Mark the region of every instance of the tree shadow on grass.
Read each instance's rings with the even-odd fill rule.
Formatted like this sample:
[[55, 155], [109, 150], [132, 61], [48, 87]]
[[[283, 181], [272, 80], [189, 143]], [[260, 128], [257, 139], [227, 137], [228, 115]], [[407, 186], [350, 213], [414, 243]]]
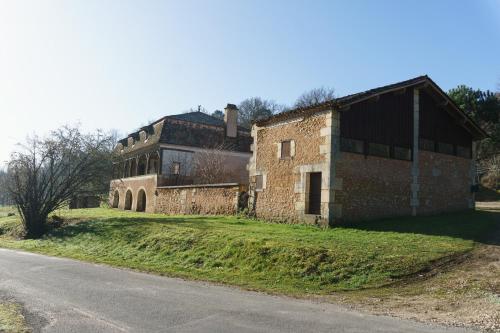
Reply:
[[500, 245], [500, 211], [488, 211], [477, 210], [429, 216], [393, 218], [347, 224], [342, 227], [368, 231], [394, 232], [401, 233], [408, 233], [439, 236], [445, 236], [470, 240], [486, 244], [495, 245]]
[[[201, 230], [213, 229], [212, 224], [217, 223], [211, 220], [212, 216], [187, 216], [186, 218], [180, 217], [146, 217], [123, 217], [101, 218], [84, 220], [78, 223], [67, 225], [63, 227], [51, 230], [47, 236], [58, 239], [71, 238], [83, 234], [91, 234], [97, 236], [104, 236], [111, 235], [116, 232], [120, 231], [120, 238], [127, 240], [136, 239], [140, 234], [140, 229], [136, 229], [141, 225], [152, 225], [157, 224], [165, 226], [179, 226]], [[130, 233], [127, 235], [126, 229], [129, 229]]]

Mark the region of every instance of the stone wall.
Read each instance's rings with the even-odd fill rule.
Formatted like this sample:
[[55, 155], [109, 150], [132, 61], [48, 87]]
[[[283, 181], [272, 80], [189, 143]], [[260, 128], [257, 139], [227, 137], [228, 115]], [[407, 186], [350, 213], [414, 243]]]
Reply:
[[[332, 112], [328, 111], [304, 118], [295, 119], [261, 128], [254, 126], [252, 133], [254, 139], [253, 154], [249, 166], [251, 190], [250, 209], [254, 211], [258, 218], [291, 222], [302, 222], [307, 220], [307, 194], [306, 177], [309, 172], [322, 172], [322, 199], [322, 217], [327, 220], [329, 212], [330, 156]], [[294, 154], [290, 159], [280, 159], [280, 143], [286, 140], [293, 140]], [[263, 190], [255, 190], [256, 180], [256, 175], [263, 175]]]
[[[412, 162], [342, 152], [336, 163], [336, 177], [342, 179], [342, 189], [335, 192], [335, 204], [341, 208], [340, 221], [354, 221], [365, 220], [396, 216], [412, 216], [411, 197], [412, 176], [411, 171]], [[418, 173], [418, 193], [416, 209], [416, 215], [423, 215], [464, 210], [473, 207], [473, 199], [470, 190], [473, 181], [470, 176], [471, 160], [455, 156], [424, 151], [419, 151]]]
[[[131, 193], [131, 206], [130, 210], [136, 211], [138, 207], [139, 192], [143, 190], [146, 197], [146, 203], [145, 212], [154, 212], [155, 208], [155, 202], [156, 198], [155, 194], [157, 183], [157, 175], [146, 175], [144, 176], [139, 176], [121, 179], [112, 180], [110, 186], [110, 198], [109, 203], [111, 207], [122, 209], [125, 209], [127, 192]], [[116, 207], [116, 203], [115, 198], [118, 193], [118, 201], [117, 199], [118, 206]]]
[[410, 204], [411, 184], [412, 180], [411, 173], [411, 161], [406, 161], [342, 152], [335, 163], [336, 169], [336, 177], [342, 181], [342, 188], [335, 191], [335, 202], [338, 208], [338, 218], [343, 221], [364, 220], [392, 216], [411, 215], [412, 211]]
[[199, 185], [158, 187], [155, 212], [171, 215], [189, 214], [212, 215], [232, 215], [237, 213], [238, 209], [238, 199], [240, 194], [246, 190], [245, 186], [234, 183], [229, 184]]
[[420, 215], [463, 210], [474, 207], [473, 196], [471, 192], [472, 179], [471, 174], [471, 160], [460, 157], [430, 152], [420, 150], [419, 157], [419, 205], [417, 209], [417, 214]]

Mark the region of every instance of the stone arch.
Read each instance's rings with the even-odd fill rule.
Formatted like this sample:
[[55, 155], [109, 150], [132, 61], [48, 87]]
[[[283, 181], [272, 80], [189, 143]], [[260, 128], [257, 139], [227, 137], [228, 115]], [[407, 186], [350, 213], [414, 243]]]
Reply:
[[137, 176], [137, 161], [135, 158], [131, 160], [130, 165], [130, 172], [129, 176], [132, 177]]
[[137, 175], [145, 175], [147, 170], [147, 162], [148, 160], [146, 155], [141, 155], [138, 160], [137, 167]]
[[125, 202], [124, 209], [127, 210], [131, 210], [132, 208], [133, 197], [132, 196], [132, 192], [129, 188], [129, 190], [127, 190], [125, 198]]
[[119, 191], [117, 190], [115, 190], [113, 197], [112, 209], [113, 208], [118, 208], [119, 204]]
[[148, 174], [158, 174], [159, 170], [159, 167], [160, 157], [158, 152], [155, 152], [150, 154], [148, 162], [148, 166], [149, 170], [148, 169]]
[[139, 212], [145, 212], [146, 208], [147, 200], [146, 194], [144, 189], [140, 189], [138, 192], [137, 199], [137, 204], [136, 211]]

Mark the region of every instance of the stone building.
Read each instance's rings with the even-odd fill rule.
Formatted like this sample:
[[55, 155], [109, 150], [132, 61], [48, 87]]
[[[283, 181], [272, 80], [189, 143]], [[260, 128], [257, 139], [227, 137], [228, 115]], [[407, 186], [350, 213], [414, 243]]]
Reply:
[[327, 224], [343, 221], [363, 220], [393, 216], [431, 214], [448, 211], [463, 210], [474, 207], [475, 169], [475, 142], [485, 137], [485, 132], [476, 124], [426, 75], [402, 82], [339, 98], [309, 107], [288, 111], [257, 122], [252, 126], [253, 154], [249, 164], [250, 180], [250, 207], [258, 218], [273, 220]]
[[[172, 213], [232, 213], [236, 208], [238, 197], [248, 183], [248, 173], [246, 166], [251, 156], [250, 149], [251, 140], [250, 131], [237, 125], [238, 111], [235, 105], [229, 103], [225, 109], [224, 120], [199, 112], [193, 112], [163, 117], [149, 125], [145, 126], [118, 142], [116, 149], [121, 159], [115, 166], [115, 176], [110, 185], [110, 205], [115, 208], [138, 211]], [[208, 170], [210, 163], [214, 164], [213, 170]]]

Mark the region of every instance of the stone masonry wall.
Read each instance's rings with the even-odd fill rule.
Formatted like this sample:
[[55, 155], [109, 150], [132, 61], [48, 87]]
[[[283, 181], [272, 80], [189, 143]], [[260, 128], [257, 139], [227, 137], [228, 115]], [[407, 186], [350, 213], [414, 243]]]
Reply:
[[424, 151], [420, 151], [419, 156], [419, 205], [417, 209], [418, 215], [431, 214], [452, 211], [464, 210], [469, 208], [473, 208], [473, 196], [471, 192], [472, 178], [470, 175], [471, 165], [471, 160], [455, 156], [448, 155]]
[[154, 212], [156, 196], [155, 197], [155, 192], [157, 184], [157, 175], [147, 175], [141, 176], [112, 180], [110, 186], [110, 198], [109, 202], [111, 207], [113, 207], [114, 199], [117, 192], [119, 196], [118, 205], [118, 209], [125, 209], [125, 204], [126, 194], [129, 190], [132, 195], [132, 201], [131, 210], [137, 210], [137, 204], [139, 195], [139, 191], [144, 190], [146, 197], [146, 212]]
[[156, 201], [156, 205], [155, 212], [171, 215], [189, 214], [212, 215], [232, 215], [237, 213], [238, 207], [238, 200], [239, 194], [246, 189], [238, 184], [223, 184], [221, 185], [209, 185], [177, 186], [159, 187], [157, 190], [158, 195]]
[[411, 215], [410, 197], [411, 189], [411, 161], [405, 161], [351, 153], [342, 152], [335, 164], [336, 168], [336, 177], [342, 180], [342, 189], [335, 192], [335, 202], [341, 211], [337, 216], [343, 221], [355, 221], [402, 215]]
[[[249, 164], [251, 192], [250, 206], [255, 210], [256, 217], [264, 219], [295, 222], [304, 220], [306, 205], [305, 198], [306, 186], [303, 186], [305, 174], [309, 172], [322, 172], [322, 181], [328, 188], [329, 178], [329, 161], [330, 155], [328, 137], [331, 124], [331, 111], [301, 119], [297, 119], [261, 128], [254, 127], [253, 131], [254, 141], [254, 155]], [[279, 158], [280, 143], [286, 140], [293, 140], [294, 154], [290, 159], [283, 159]], [[262, 175], [264, 180], [264, 188], [260, 191], [254, 191], [256, 175]], [[322, 202], [322, 215], [328, 215], [328, 201], [325, 206]], [[328, 199], [328, 194], [322, 194], [322, 198]], [[327, 131], [321, 130], [328, 127]]]
[[[411, 170], [412, 161], [404, 161], [350, 153], [342, 152], [335, 164], [336, 168], [336, 177], [342, 180], [342, 189], [335, 192], [335, 204], [341, 208], [341, 221], [353, 221], [366, 220], [396, 216], [412, 216], [411, 197], [411, 185], [412, 181]], [[454, 156], [424, 151], [419, 151], [418, 197], [417, 215], [423, 215], [464, 210], [472, 207], [472, 196], [470, 189], [472, 182], [470, 174], [472, 160]]]

